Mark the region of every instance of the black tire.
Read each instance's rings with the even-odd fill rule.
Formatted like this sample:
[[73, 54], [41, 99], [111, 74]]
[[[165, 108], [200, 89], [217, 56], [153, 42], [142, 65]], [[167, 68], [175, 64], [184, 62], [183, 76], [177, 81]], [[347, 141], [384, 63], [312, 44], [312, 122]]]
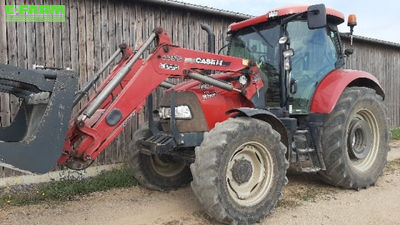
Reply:
[[[194, 163], [190, 166], [193, 176], [193, 180], [191, 186], [196, 196], [208, 215], [222, 223], [247, 224], [261, 221], [275, 206], [280, 197], [283, 186], [287, 183], [286, 172], [289, 165], [285, 157], [286, 148], [280, 141], [280, 135], [267, 123], [257, 119], [241, 117], [242, 118], [231, 118], [223, 122], [216, 125], [214, 129], [204, 135], [204, 139], [201, 145], [195, 149], [196, 158]], [[258, 183], [250, 191], [248, 197], [246, 190], [238, 194], [236, 188], [242, 185], [245, 187], [251, 187], [255, 183], [248, 184], [258, 179]], [[256, 174], [265, 174], [261, 178]], [[249, 162], [252, 168], [250, 172], [249, 168]], [[253, 155], [254, 149], [258, 152]], [[267, 163], [270, 170], [267, 169]], [[239, 195], [242, 195], [241, 200]]]
[[128, 163], [133, 174], [133, 175], [141, 185], [149, 189], [163, 191], [176, 189], [187, 185], [192, 180], [189, 166], [183, 159], [166, 155], [160, 156], [144, 154], [140, 151], [141, 146], [138, 145], [138, 141], [150, 136], [151, 132], [147, 126], [143, 126], [134, 133], [133, 138], [130, 144], [128, 153], [129, 155]]
[[354, 189], [367, 188], [375, 183], [382, 173], [387, 161], [387, 153], [389, 149], [389, 132], [387, 123], [386, 112], [382, 97], [376, 94], [373, 89], [361, 87], [351, 87], [345, 89], [331, 114], [329, 115], [322, 132], [322, 140], [323, 156], [326, 166], [326, 171], [320, 171], [321, 178], [326, 182], [332, 185], [341, 187]]

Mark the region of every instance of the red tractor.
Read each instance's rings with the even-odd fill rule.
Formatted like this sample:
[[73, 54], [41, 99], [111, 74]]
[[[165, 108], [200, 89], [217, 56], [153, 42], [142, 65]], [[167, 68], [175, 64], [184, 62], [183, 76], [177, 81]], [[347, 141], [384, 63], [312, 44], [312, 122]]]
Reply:
[[[129, 146], [129, 163], [136, 179], [145, 187], [157, 190], [175, 189], [191, 182], [193, 191], [208, 214], [220, 222], [229, 223], [252, 223], [262, 220], [275, 206], [287, 181], [286, 172], [290, 163], [296, 163], [302, 171], [318, 173], [323, 180], [335, 186], [354, 189], [366, 188], [375, 184], [386, 163], [389, 135], [386, 114], [383, 103], [384, 93], [377, 79], [369, 73], [342, 69], [346, 57], [351, 54], [350, 50], [344, 51], [337, 26], [345, 20], [343, 14], [333, 9], [326, 9], [324, 5], [314, 5], [283, 8], [271, 11], [264, 15], [229, 25], [228, 55], [213, 54], [212, 36], [209, 32], [210, 52], [193, 51], [173, 45], [165, 30], [157, 27], [147, 41], [135, 51], [123, 44], [85, 87], [76, 93], [77, 76], [72, 71], [56, 70], [27, 70], [6, 66], [0, 66], [0, 90], [14, 94], [22, 99], [20, 109], [12, 125], [1, 130], [0, 159], [3, 165], [19, 170], [43, 173], [51, 169], [58, 157], [58, 163], [72, 169], [85, 169], [113, 141], [129, 122], [145, 105], [148, 112], [148, 122], [135, 132], [132, 142]], [[121, 52], [122, 56], [119, 63], [100, 86], [94, 86], [103, 71]], [[94, 87], [95, 91], [77, 114], [70, 120], [72, 108]], [[159, 106], [154, 108], [151, 94], [159, 86], [167, 89]], [[173, 86], [166, 78], [184, 78], [188, 80]], [[143, 58], [143, 54], [155, 42], [149, 57]], [[352, 31], [356, 21], [352, 19], [349, 23]]]

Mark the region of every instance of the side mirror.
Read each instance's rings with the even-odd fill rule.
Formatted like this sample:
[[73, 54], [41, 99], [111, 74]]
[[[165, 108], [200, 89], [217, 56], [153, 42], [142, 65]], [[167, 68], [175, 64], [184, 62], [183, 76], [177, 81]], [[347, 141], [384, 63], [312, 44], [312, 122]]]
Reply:
[[327, 26], [326, 13], [326, 9], [324, 4], [319, 4], [317, 5], [313, 5], [308, 7], [307, 14], [308, 29], [315, 29], [322, 28]]
[[350, 48], [349, 49], [345, 49], [345, 52], [344, 53], [347, 57], [353, 54], [354, 50], [355, 49]]

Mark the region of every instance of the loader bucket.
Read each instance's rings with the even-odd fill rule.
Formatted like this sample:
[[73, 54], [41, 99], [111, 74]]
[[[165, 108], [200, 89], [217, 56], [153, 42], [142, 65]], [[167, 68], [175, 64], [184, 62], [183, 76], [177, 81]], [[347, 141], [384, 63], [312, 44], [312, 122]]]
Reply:
[[0, 127], [0, 166], [6, 167], [21, 171], [37, 173], [44, 173], [49, 171], [55, 164], [62, 151], [66, 133], [71, 115], [74, 96], [77, 86], [77, 77], [75, 73], [71, 71], [59, 70], [27, 70], [18, 68], [8, 65], [0, 65], [0, 92], [13, 94], [21, 99], [22, 103], [11, 125], [7, 127]]

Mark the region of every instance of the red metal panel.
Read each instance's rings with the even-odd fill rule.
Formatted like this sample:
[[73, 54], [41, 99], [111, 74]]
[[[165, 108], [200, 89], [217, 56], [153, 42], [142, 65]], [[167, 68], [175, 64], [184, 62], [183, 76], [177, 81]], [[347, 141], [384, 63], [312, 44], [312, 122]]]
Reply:
[[[274, 16], [274, 18], [288, 15], [293, 14], [306, 12], [309, 6], [305, 5], [298, 5], [296, 6], [290, 6], [282, 8], [275, 9], [268, 12], [267, 14], [249, 19], [240, 22], [234, 23], [229, 26], [231, 31], [242, 29], [242, 28], [257, 24], [259, 23], [268, 21], [269, 16], [270, 14]], [[344, 20], [344, 14], [336, 10], [330, 8], [326, 8], [326, 14], [330, 16], [337, 17], [342, 23]]]
[[[249, 100], [242, 95], [236, 92], [228, 91], [221, 89], [215, 87], [210, 85], [205, 88], [201, 88], [202, 83], [193, 80], [186, 82], [182, 83], [173, 88], [176, 92], [183, 91], [192, 91], [198, 98], [208, 125], [210, 130], [214, 127], [217, 122], [221, 122], [231, 117], [225, 113], [229, 110], [234, 108], [245, 107], [253, 107], [253, 105], [250, 100]], [[220, 80], [222, 76], [217, 76]]]
[[339, 98], [346, 87], [353, 81], [357, 79], [364, 78], [373, 81], [378, 87], [382, 89], [380, 85], [378, 80], [372, 75], [368, 73], [363, 71], [351, 70], [334, 70], [327, 75], [320, 83], [317, 88], [314, 94], [311, 104], [310, 113], [322, 113], [327, 114], [331, 113], [335, 106]]

